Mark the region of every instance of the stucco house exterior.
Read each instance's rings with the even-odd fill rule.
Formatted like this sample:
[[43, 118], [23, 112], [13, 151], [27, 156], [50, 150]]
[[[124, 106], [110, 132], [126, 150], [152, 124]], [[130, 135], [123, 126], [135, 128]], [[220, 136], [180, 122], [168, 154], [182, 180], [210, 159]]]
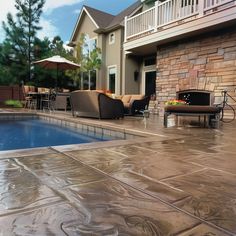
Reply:
[[[181, 93], [195, 92], [199, 94], [199, 99], [207, 94], [208, 98], [203, 103], [212, 104], [221, 98], [221, 92], [226, 89], [232, 97], [236, 98], [236, 0], [167, 0], [163, 1], [147, 0], [140, 0], [117, 16], [112, 16], [87, 7], [83, 8], [71, 38], [71, 43], [76, 42], [80, 33], [85, 32], [89, 34], [91, 38], [96, 36], [98, 45], [102, 50], [103, 66], [98, 76], [97, 88], [109, 88], [109, 82], [112, 78], [112, 73], [116, 73], [115, 94], [140, 93], [150, 95], [155, 94], [157, 100], [163, 104], [167, 100], [175, 98]], [[105, 25], [98, 21], [98, 15], [107, 19]], [[116, 38], [114, 44], [110, 42], [112, 37]]]
[[[87, 37], [87, 45], [95, 45], [101, 49], [102, 65], [101, 69], [96, 73], [96, 89], [110, 90], [113, 93], [118, 94], [122, 94], [122, 76], [123, 66], [122, 62], [123, 58], [124, 26], [124, 20], [125, 16], [133, 14], [137, 11], [142, 4], [139, 1], [115, 16], [92, 8], [87, 6], [83, 7], [79, 16], [73, 32], [71, 37], [69, 45], [75, 47], [80, 38], [81, 34], [85, 34]], [[88, 85], [85, 89], [91, 88]]]

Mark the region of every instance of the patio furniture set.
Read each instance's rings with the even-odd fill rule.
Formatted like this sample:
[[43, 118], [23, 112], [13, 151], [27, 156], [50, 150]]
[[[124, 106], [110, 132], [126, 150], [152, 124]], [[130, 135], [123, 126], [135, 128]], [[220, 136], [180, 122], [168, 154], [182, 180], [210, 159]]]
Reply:
[[[104, 119], [117, 119], [122, 118], [126, 115], [130, 115], [143, 114], [144, 110], [148, 109], [150, 97], [148, 96], [133, 94], [118, 96], [114, 98], [109, 95], [97, 90], [78, 90], [70, 93], [64, 90], [62, 93], [56, 93], [46, 88], [39, 88], [37, 89], [33, 86], [24, 86], [25, 102], [25, 107], [44, 110], [44, 109], [53, 110], [57, 110], [61, 109], [65, 111], [67, 110], [69, 101], [73, 116], [86, 117]], [[170, 115], [174, 115], [178, 118], [180, 116], [195, 116], [199, 118], [199, 122], [200, 124], [200, 119], [203, 115], [204, 121], [204, 127], [208, 127], [214, 125], [216, 129], [219, 125], [220, 115], [222, 111], [222, 107], [214, 106], [190, 105], [169, 105], [165, 107], [164, 114], [164, 127], [168, 127], [168, 118]]]
[[[130, 115], [143, 114], [146, 109], [148, 108], [150, 97], [142, 95], [129, 95], [117, 96], [115, 99], [99, 91], [79, 90], [71, 93], [71, 104], [72, 112], [73, 116], [89, 117], [93, 118], [106, 119], [117, 119], [122, 118], [126, 115]], [[164, 116], [164, 126], [167, 127], [168, 116], [174, 114], [177, 118], [180, 116], [195, 116], [199, 118], [199, 124], [202, 116], [204, 119], [204, 127], [214, 126], [215, 128], [219, 128], [220, 114], [223, 108], [219, 106], [201, 105], [169, 105], [165, 107]]]
[[41, 87], [37, 88], [33, 86], [23, 86], [23, 91], [25, 102], [24, 108], [34, 109], [45, 110], [45, 109], [50, 110], [61, 109], [66, 111], [68, 106], [68, 103], [70, 96], [69, 90], [62, 90], [62, 92], [55, 92], [55, 90], [52, 90], [48, 88], [43, 88]]

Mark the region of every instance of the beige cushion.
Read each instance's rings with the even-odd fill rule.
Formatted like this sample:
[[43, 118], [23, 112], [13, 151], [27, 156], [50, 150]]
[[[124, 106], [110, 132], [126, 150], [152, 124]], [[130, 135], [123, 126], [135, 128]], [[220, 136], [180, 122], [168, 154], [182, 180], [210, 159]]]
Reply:
[[36, 91], [35, 86], [29, 86], [30, 88], [30, 92], [35, 92]]
[[104, 93], [104, 90], [92, 90], [99, 93]]
[[121, 99], [124, 104], [127, 103], [129, 103], [131, 98], [131, 95], [123, 95], [122, 99]]
[[115, 98], [118, 99], [122, 100], [122, 97], [124, 96], [120, 95], [116, 95]]
[[130, 104], [131, 103], [123, 103], [123, 104], [125, 108], [129, 108]]
[[41, 93], [45, 92], [45, 88], [42, 87], [38, 87], [38, 92]]
[[144, 98], [144, 95], [131, 95], [131, 99], [129, 100], [140, 100]]
[[24, 87], [24, 94], [28, 94], [30, 90], [30, 87], [26, 85]]

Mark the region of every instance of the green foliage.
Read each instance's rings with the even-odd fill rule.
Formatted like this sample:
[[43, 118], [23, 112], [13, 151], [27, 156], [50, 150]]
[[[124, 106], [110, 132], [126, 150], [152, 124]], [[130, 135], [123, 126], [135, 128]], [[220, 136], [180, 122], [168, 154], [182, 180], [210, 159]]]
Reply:
[[72, 61], [76, 59], [73, 56], [73, 52], [72, 50], [68, 50], [64, 48], [64, 43], [60, 37], [61, 36], [55, 36], [51, 42], [49, 46], [50, 48], [51, 56], [56, 55], [61, 55], [59, 56], [64, 57], [68, 59], [68, 60], [72, 60]]
[[95, 46], [94, 49], [89, 52], [85, 51], [84, 49], [88, 47], [86, 40], [86, 35], [84, 34], [83, 33], [80, 37], [75, 49], [76, 49], [76, 57], [75, 62], [79, 64], [80, 64], [80, 68], [75, 71], [70, 71], [72, 72], [67, 73], [71, 78], [79, 84], [81, 79], [80, 76], [82, 72], [87, 72], [96, 70], [100, 70], [102, 64], [101, 55], [101, 49]]
[[13, 79], [19, 83], [22, 81], [26, 82], [31, 80], [31, 62], [35, 59], [34, 52], [35, 48], [34, 47], [37, 31], [42, 28], [38, 26], [39, 24], [40, 17], [42, 13], [42, 8], [46, 0], [15, 0], [15, 7], [17, 10], [16, 19], [13, 18], [12, 14], [8, 13], [7, 16], [7, 23], [3, 21], [3, 27], [6, 34], [6, 38], [2, 45], [1, 57], [2, 65], [10, 67], [9, 74], [10, 72]]
[[[36, 59], [39, 60], [47, 58], [55, 55], [59, 55], [68, 59], [68, 60], [75, 61], [74, 56], [73, 58], [72, 50], [66, 50], [63, 45], [64, 44], [60, 37], [61, 36], [55, 36], [51, 42], [48, 38], [46, 38], [42, 41], [38, 40], [36, 45], [37, 51], [36, 55], [41, 57]], [[34, 85], [40, 87], [48, 87], [52, 88], [55, 87], [56, 74], [56, 70], [45, 69], [39, 66], [35, 65], [34, 68]], [[58, 70], [58, 87], [65, 88], [72, 87], [73, 85], [73, 81], [70, 76], [70, 74], [68, 74], [64, 71], [63, 71]]]
[[[53, 88], [55, 85], [56, 71], [52, 70], [44, 69], [38, 66], [33, 66], [32, 62], [56, 55], [60, 55], [70, 60], [75, 61], [72, 52], [67, 50], [63, 47], [63, 42], [59, 36], [54, 37], [52, 41], [47, 38], [41, 40], [36, 37], [37, 32], [42, 28], [38, 26], [43, 6], [46, 0], [16, 0], [15, 6], [17, 10], [17, 13], [15, 17], [9, 13], [7, 16], [7, 21], [2, 23], [6, 34], [6, 37], [4, 41], [0, 46], [0, 85], [22, 84], [20, 83], [28, 84], [40, 87], [49, 87]], [[63, 71], [59, 71], [58, 86], [65, 87], [72, 86], [73, 82], [70, 75], [68, 75]]]
[[101, 61], [100, 56], [101, 52], [100, 48], [96, 48], [92, 50], [89, 55], [85, 56], [84, 59], [84, 65], [83, 65], [85, 70], [87, 71], [99, 69], [101, 68]]
[[7, 100], [3, 103], [5, 103], [5, 105], [11, 106], [15, 108], [22, 108], [23, 107], [22, 103], [18, 100]]
[[81, 65], [80, 71], [87, 71], [99, 69], [101, 68], [101, 62], [102, 64], [101, 57], [101, 49], [95, 46], [94, 49], [89, 52], [88, 52], [83, 49], [88, 47], [85, 34], [82, 34], [78, 43], [76, 47], [77, 57]]

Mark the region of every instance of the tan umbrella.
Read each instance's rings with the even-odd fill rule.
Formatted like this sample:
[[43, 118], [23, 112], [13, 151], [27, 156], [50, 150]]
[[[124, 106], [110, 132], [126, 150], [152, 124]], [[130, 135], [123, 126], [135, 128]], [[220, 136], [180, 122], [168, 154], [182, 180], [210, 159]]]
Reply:
[[32, 63], [40, 66], [44, 68], [51, 69], [55, 69], [57, 70], [56, 83], [56, 87], [57, 89], [58, 71], [61, 70], [70, 70], [77, 69], [81, 66], [80, 65], [68, 60], [67, 59], [62, 57], [58, 55], [54, 56], [52, 56], [52, 57], [37, 61], [36, 61]]

